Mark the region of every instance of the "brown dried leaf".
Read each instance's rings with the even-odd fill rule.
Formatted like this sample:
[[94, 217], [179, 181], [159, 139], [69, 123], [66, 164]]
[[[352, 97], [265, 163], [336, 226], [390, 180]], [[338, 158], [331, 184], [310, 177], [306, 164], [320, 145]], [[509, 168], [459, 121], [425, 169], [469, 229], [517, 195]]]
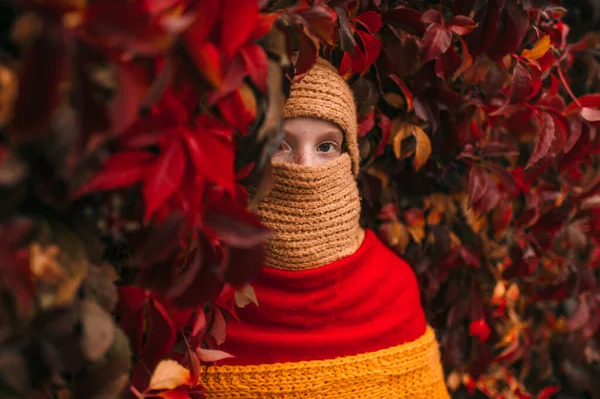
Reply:
[[115, 326], [111, 315], [96, 303], [90, 300], [85, 300], [81, 305], [81, 314], [83, 327], [82, 350], [87, 359], [91, 361], [96, 361], [100, 360], [112, 345], [115, 337]]

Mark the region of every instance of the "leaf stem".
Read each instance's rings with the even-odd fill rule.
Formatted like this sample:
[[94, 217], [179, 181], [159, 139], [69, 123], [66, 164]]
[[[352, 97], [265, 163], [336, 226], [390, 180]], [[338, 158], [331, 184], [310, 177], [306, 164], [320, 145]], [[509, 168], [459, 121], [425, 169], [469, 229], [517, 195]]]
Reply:
[[560, 66], [555, 67], [558, 71], [559, 77], [565, 89], [572, 99], [581, 110], [582, 106], [582, 105], [576, 97], [569, 86], [562, 70]]

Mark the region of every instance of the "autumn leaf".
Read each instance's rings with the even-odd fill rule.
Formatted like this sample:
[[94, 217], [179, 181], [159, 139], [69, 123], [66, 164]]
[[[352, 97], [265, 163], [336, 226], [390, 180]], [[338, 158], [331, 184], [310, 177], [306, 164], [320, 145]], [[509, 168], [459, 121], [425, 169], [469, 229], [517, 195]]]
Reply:
[[235, 296], [235, 303], [237, 307], [243, 308], [247, 305], [251, 303], [255, 304], [258, 308], [259, 304], [254, 289], [251, 285], [248, 284], [236, 291]]
[[232, 355], [225, 352], [224, 351], [198, 348], [196, 352], [199, 358], [203, 362], [214, 362], [225, 359], [234, 357]]
[[600, 110], [587, 107], [582, 107], [580, 111], [580, 114], [581, 118], [589, 122], [600, 122]]
[[190, 374], [189, 370], [185, 368], [175, 361], [173, 360], [162, 360], [156, 367], [151, 377], [148, 389], [148, 391], [173, 389], [179, 386], [190, 384]]
[[184, 148], [180, 140], [174, 139], [162, 150], [164, 151], [148, 169], [145, 173], [142, 191], [145, 202], [145, 214], [144, 219], [148, 221], [156, 211], [178, 188], [182, 180], [186, 166], [186, 158], [184, 154]]
[[411, 91], [403, 80], [399, 78], [396, 74], [391, 74], [390, 77], [400, 90], [403, 93], [406, 104], [407, 111], [412, 111], [413, 107], [413, 95]]
[[355, 18], [355, 21], [359, 22], [368, 29], [371, 34], [378, 32], [382, 26], [382, 17], [377, 12], [373, 11], [368, 11], [360, 14]]
[[446, 52], [450, 46], [452, 41], [452, 32], [443, 26], [436, 24], [431, 24], [427, 29], [423, 40], [425, 51], [423, 58], [423, 62], [427, 62], [438, 57]]
[[212, 86], [217, 88], [220, 87], [223, 81], [221, 62], [221, 54], [218, 48], [211, 42], [206, 41], [199, 43], [195, 43], [191, 46], [188, 46], [188, 50], [192, 59], [200, 73]]
[[481, 166], [477, 165], [472, 165], [469, 175], [469, 183], [468, 188], [469, 198], [469, 202], [471, 206], [481, 200], [485, 194], [487, 189], [487, 172]]
[[451, 18], [447, 23], [448, 29], [458, 35], [464, 35], [469, 33], [477, 27], [477, 24], [470, 18], [466, 16], [462, 15], [456, 15]]
[[485, 320], [485, 319], [481, 318], [470, 323], [469, 328], [469, 334], [478, 338], [481, 343], [487, 341], [491, 333], [491, 330]]
[[398, 6], [387, 11], [382, 17], [383, 21], [400, 27], [402, 29], [412, 34], [420, 36], [426, 31], [425, 26], [421, 20], [422, 14], [415, 9], [403, 6]]
[[416, 139], [416, 149], [414, 161], [414, 166], [417, 171], [427, 162], [431, 154], [431, 144], [430, 140], [428, 136], [419, 126], [413, 125], [413, 134]]
[[515, 104], [523, 102], [528, 95], [533, 91], [533, 80], [529, 71], [524, 66], [519, 63], [518, 62], [514, 69], [513, 75], [510, 88], [510, 104]]
[[394, 152], [397, 158], [400, 159], [404, 156], [402, 153], [402, 141], [411, 136], [415, 138], [416, 144], [414, 153], [415, 157], [413, 163], [416, 170], [419, 170], [427, 161], [431, 153], [431, 143], [428, 136], [419, 126], [408, 123], [397, 123], [397, 120], [393, 129], [395, 129], [395, 133], [393, 136], [393, 144]]
[[326, 43], [333, 46], [335, 42], [334, 40], [335, 22], [334, 13], [323, 7], [314, 6], [298, 12], [298, 14], [305, 20], [312, 31], [315, 32], [318, 37]]
[[549, 35], [545, 35], [536, 42], [531, 50], [525, 49], [521, 52], [521, 56], [530, 60], [537, 60], [544, 56], [549, 49], [551, 44], [551, 40]]
[[220, 48], [224, 53], [227, 60], [231, 60], [236, 51], [248, 40], [254, 29], [258, 21], [258, 6], [256, 0], [222, 0], [221, 3], [222, 10], [232, 10], [227, 18], [223, 18], [220, 27]]
[[528, 161], [526, 168], [527, 170], [541, 159], [546, 156], [551, 146], [554, 139], [555, 131], [555, 126], [553, 118], [546, 112], [541, 112], [536, 115], [536, 119], [538, 123], [538, 133], [536, 137], [535, 146], [533, 151]]
[[120, 151], [105, 161], [103, 170], [94, 176], [78, 190], [73, 196], [77, 197], [96, 191], [112, 190], [124, 187], [130, 186], [142, 180], [145, 172], [146, 168], [150, 166], [154, 156], [150, 153], [146, 151], [141, 151], [133, 150], [131, 151]]

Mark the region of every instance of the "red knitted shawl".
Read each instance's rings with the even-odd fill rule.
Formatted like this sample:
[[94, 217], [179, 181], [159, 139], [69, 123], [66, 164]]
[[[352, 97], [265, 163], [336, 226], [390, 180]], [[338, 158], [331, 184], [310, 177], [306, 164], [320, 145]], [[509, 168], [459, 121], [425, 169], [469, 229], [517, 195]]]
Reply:
[[223, 365], [244, 365], [329, 359], [375, 351], [412, 341], [423, 335], [426, 329], [426, 322], [420, 301], [420, 295], [415, 275], [409, 265], [398, 257], [381, 242], [372, 231], [367, 230], [362, 244], [354, 254], [321, 267], [299, 271], [280, 270], [266, 267], [257, 281], [253, 283], [260, 307], [251, 304], [237, 311], [240, 320], [231, 320], [227, 325], [227, 338], [221, 349], [236, 357], [218, 362]]

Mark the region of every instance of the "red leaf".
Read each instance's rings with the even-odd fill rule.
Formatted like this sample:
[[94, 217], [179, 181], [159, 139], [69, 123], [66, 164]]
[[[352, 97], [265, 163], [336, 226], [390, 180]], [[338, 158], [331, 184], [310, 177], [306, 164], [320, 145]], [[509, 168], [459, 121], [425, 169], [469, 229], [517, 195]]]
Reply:
[[542, 83], [541, 79], [537, 79], [532, 81], [532, 90], [527, 96], [524, 100], [528, 101], [532, 100], [535, 96], [537, 96], [542, 86]]
[[403, 80], [399, 78], [396, 74], [391, 74], [390, 77], [397, 85], [398, 87], [402, 92], [405, 98], [407, 109], [407, 111], [412, 111], [414, 104], [413, 98], [413, 94]]
[[155, 394], [159, 397], [163, 399], [190, 399], [189, 391], [185, 390], [167, 390], [169, 391], [165, 391]]
[[313, 32], [326, 43], [333, 46], [335, 43], [334, 37], [336, 21], [335, 13], [333, 13], [322, 7], [314, 6], [298, 12], [298, 15], [301, 15], [308, 24], [308, 25]]
[[[347, 62], [349, 62], [351, 66], [351, 73], [354, 74], [358, 73], [361, 74], [365, 72], [376, 60], [379, 55], [381, 48], [381, 44], [378, 39], [365, 32], [357, 30], [356, 33], [360, 39], [357, 43], [355, 49], [355, 56], [345, 52], [340, 69], [340, 73], [342, 73], [343, 65]], [[360, 45], [362, 42], [362, 48]]]
[[245, 206], [226, 198], [207, 204], [206, 227], [212, 231], [218, 239], [234, 247], [247, 248], [251, 248], [263, 242], [272, 232], [261, 225], [259, 217], [245, 209]]
[[555, 140], [553, 141], [551, 149], [553, 154], [558, 154], [564, 150], [565, 146], [570, 134], [569, 129], [569, 124], [567, 119], [561, 114], [553, 112], [548, 112], [552, 117], [554, 121], [555, 127]]
[[[563, 154], [559, 161], [559, 169], [562, 171], [566, 170], [573, 166], [582, 160], [589, 152], [591, 141], [591, 137], [592, 133], [588, 124], [582, 123], [578, 123], [572, 133], [578, 135], [578, 137], [570, 151]], [[569, 146], [570, 139], [569, 139], [565, 147]], [[581, 122], [579, 118], [575, 120]]]
[[[165, 297], [170, 300], [180, 296], [189, 288], [195, 277], [199, 272], [202, 266], [203, 260], [203, 254], [202, 249], [197, 248], [185, 257], [186, 261], [181, 265], [182, 269], [174, 281], [171, 282], [165, 294]], [[173, 321], [174, 327], [177, 332], [184, 326], [178, 326], [174, 319]], [[186, 320], [189, 319], [189, 313]]]
[[556, 96], [560, 87], [560, 82], [553, 73], [552, 75], [551, 73], [551, 85], [549, 89], [549, 95], [552, 96]]
[[78, 31], [79, 37], [92, 44], [105, 49], [115, 49], [130, 54], [140, 54], [146, 56], [155, 55], [163, 51], [168, 43], [167, 26], [161, 25], [161, 18], [149, 17], [144, 2], [124, 2], [117, 0], [104, 0], [100, 2], [90, 2], [85, 9], [85, 16], [81, 26], [86, 28]]
[[225, 280], [235, 288], [239, 288], [248, 283], [256, 279], [259, 275], [265, 260], [265, 251], [263, 242], [250, 248], [232, 248], [230, 251], [229, 261], [225, 276]]
[[162, 359], [170, 353], [175, 342], [176, 332], [173, 326], [168, 313], [162, 304], [155, 299], [150, 302], [148, 317], [149, 317], [149, 325], [147, 337], [141, 357], [147, 367], [152, 368]]
[[375, 110], [372, 110], [360, 121], [359, 122], [358, 137], [362, 137], [369, 133], [373, 128], [375, 124]]
[[254, 41], [259, 39], [269, 32], [275, 20], [279, 17], [280, 13], [274, 13], [268, 14], [260, 13], [257, 22], [256, 26], [250, 37], [250, 41]]
[[442, 24], [442, 17], [439, 11], [434, 9], [429, 9], [423, 13], [420, 19], [424, 24], [431, 24], [433, 23], [438, 24]]
[[358, 22], [362, 23], [369, 31], [372, 35], [381, 29], [382, 25], [382, 19], [381, 15], [374, 11], [368, 11], [360, 14], [355, 18]]
[[477, 24], [470, 18], [466, 16], [462, 15], [453, 16], [449, 21], [447, 25], [449, 30], [460, 36], [469, 33], [476, 28]]
[[185, 132], [183, 136], [188, 153], [196, 171], [197, 175], [218, 185], [231, 194], [234, 190], [234, 149], [232, 141], [215, 135], [213, 132], [205, 127], [201, 127], [195, 132]]
[[297, 37], [299, 44], [299, 54], [295, 64], [296, 70], [296, 75], [301, 75], [309, 71], [317, 60], [320, 46], [318, 41], [311, 35], [307, 32], [306, 29], [297, 32]]
[[535, 115], [538, 123], [538, 132], [534, 149], [527, 163], [526, 169], [532, 166], [547, 155], [555, 136], [555, 126], [553, 118], [546, 112], [542, 112]]
[[452, 32], [438, 24], [433, 24], [428, 27], [423, 40], [425, 49], [425, 53], [423, 59], [424, 63], [436, 58], [446, 52], [450, 46], [452, 41]]
[[212, 336], [218, 346], [222, 345], [225, 341], [226, 337], [226, 322], [221, 310], [216, 307], [215, 306], [214, 315], [209, 333], [208, 334]]
[[478, 207], [482, 213], [487, 213], [491, 211], [498, 203], [500, 199], [500, 193], [498, 187], [496, 183], [490, 174], [486, 174], [487, 186], [485, 193], [480, 202]]
[[258, 22], [258, 5], [256, 0], [221, 0], [222, 10], [230, 10], [221, 18], [220, 35], [220, 49], [224, 52], [226, 59], [230, 60], [240, 47], [249, 40], [250, 36]]
[[487, 173], [481, 166], [477, 165], [472, 165], [469, 176], [469, 183], [468, 187], [469, 193], [469, 202], [471, 206], [479, 201], [485, 195], [487, 188]]
[[131, 150], [133, 151], [123, 151], [116, 154], [111, 157], [105, 162], [103, 170], [90, 179], [89, 181], [74, 194], [75, 198], [92, 192], [110, 190], [131, 186], [141, 180], [144, 176], [144, 172], [154, 157], [150, 152]]
[[386, 115], [379, 111], [379, 127], [381, 131], [382, 136], [374, 155], [376, 157], [382, 154], [387, 143], [388, 143], [389, 137], [391, 133], [391, 121]]
[[421, 21], [421, 14], [416, 9], [399, 6], [387, 11], [383, 16], [383, 21], [393, 24], [410, 33], [415, 35], [422, 36], [426, 30], [425, 26]]
[[550, 399], [551, 396], [560, 391], [560, 387], [556, 386], [550, 386], [543, 389], [538, 393], [537, 398], [540, 399]]
[[225, 359], [234, 357], [234, 356], [225, 352], [218, 350], [211, 350], [207, 349], [197, 348], [196, 352], [199, 358], [203, 362], [214, 362]]
[[589, 122], [600, 122], [600, 110], [587, 107], [582, 107], [580, 111], [580, 114], [581, 118]]
[[115, 96], [108, 105], [107, 109], [110, 122], [111, 129], [113, 133], [121, 133], [130, 126], [138, 118], [140, 105], [150, 82], [146, 80], [145, 74], [137, 67], [132, 63], [119, 63], [115, 64], [118, 88]]
[[513, 53], [517, 51], [521, 45], [522, 41], [530, 27], [530, 23], [528, 14], [521, 3], [511, 1], [506, 3], [506, 6], [503, 11], [500, 18], [499, 28], [495, 38], [486, 53], [492, 58], [499, 59], [505, 55]]
[[478, 25], [469, 35], [467, 41], [470, 53], [474, 57], [478, 56], [487, 51], [496, 36], [498, 25], [498, 21], [505, 4], [505, 0], [490, 0], [475, 14], [475, 21]]
[[268, 58], [263, 48], [253, 43], [250, 43], [241, 50], [241, 54], [247, 71], [251, 79], [254, 83], [261, 91], [266, 92], [267, 84]]
[[455, 73], [461, 65], [463, 61], [461, 56], [450, 46], [446, 52], [440, 57], [436, 58], [436, 75], [440, 77], [441, 79], [445, 79]]
[[182, 180], [184, 174], [186, 163], [186, 159], [183, 146], [179, 139], [175, 139], [170, 141], [156, 160], [147, 170], [142, 189], [142, 193], [145, 201], [145, 211], [144, 220], [148, 221], [158, 208], [162, 206], [165, 202], [178, 188]]
[[146, 299], [148, 297], [146, 292], [138, 287], [128, 286], [128, 287], [118, 287], [119, 299], [115, 313], [121, 317], [119, 324], [122, 329], [129, 339], [130, 345], [134, 353], [139, 356], [143, 347], [143, 335]]
[[489, 337], [491, 333], [491, 330], [484, 319], [482, 318], [477, 320], [470, 323], [469, 328], [469, 334], [472, 336], [478, 337], [480, 342], [485, 342]]
[[364, 46], [365, 64], [363, 70], [364, 71], [376, 61], [380, 53], [381, 48], [381, 44], [378, 39], [371, 35], [365, 32], [357, 31], [357, 33]]
[[513, 76], [510, 88], [510, 104], [522, 103], [526, 98], [533, 90], [533, 83], [531, 75], [527, 68], [519, 63], [518, 62], [514, 69]]
[[196, 18], [194, 22], [187, 31], [183, 33], [186, 43], [192, 44], [200, 44], [206, 40], [216, 23], [219, 19], [219, 15], [222, 3], [211, 0], [200, 0], [195, 3]]
[[202, 331], [206, 328], [206, 316], [201, 306], [199, 306], [196, 310], [196, 312], [194, 316], [192, 329], [191, 334], [192, 336], [196, 336]]
[[[600, 107], [600, 92], [595, 94], [590, 94], [584, 95], [578, 98], [579, 104], [583, 107], [589, 107], [591, 108], [596, 107]], [[579, 106], [576, 102], [571, 102], [567, 108], [567, 111], [572, 111], [579, 108]]]
[[220, 100], [218, 104], [224, 119], [229, 123], [237, 128], [240, 133], [244, 134], [248, 132], [248, 127], [255, 119], [257, 112], [257, 106], [256, 99], [253, 92], [247, 85], [243, 85], [243, 86], [229, 94]]
[[247, 67], [240, 51], [231, 61], [222, 65], [222, 67], [226, 69], [222, 84], [218, 89], [208, 93], [208, 100], [209, 104], [214, 105], [215, 103], [226, 95], [239, 88], [242, 84], [244, 79], [248, 74]]
[[578, 118], [570, 118], [570, 134], [564, 147], [564, 152], [565, 154], [571, 151], [571, 150], [580, 138], [582, 131], [582, 121]]
[[193, 43], [189, 43], [187, 46], [188, 51], [191, 58], [194, 62], [196, 67], [207, 82], [216, 88], [220, 87], [223, 81], [221, 63], [221, 55], [220, 51], [212, 42], [204, 41], [205, 42]]

